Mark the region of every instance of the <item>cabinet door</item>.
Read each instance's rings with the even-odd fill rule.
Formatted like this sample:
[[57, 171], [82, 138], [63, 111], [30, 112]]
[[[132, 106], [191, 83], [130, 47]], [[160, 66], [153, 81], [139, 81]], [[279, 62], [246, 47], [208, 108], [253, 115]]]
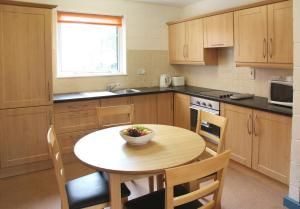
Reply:
[[181, 127], [186, 129], [190, 129], [190, 96], [184, 94], [176, 93], [174, 95], [174, 126]]
[[157, 95], [157, 123], [160, 124], [169, 125], [173, 125], [173, 113], [174, 113], [173, 109], [174, 104], [173, 99], [173, 93], [162, 93]]
[[224, 14], [218, 15], [217, 15], [205, 18], [204, 21], [204, 46], [205, 48], [226, 47], [233, 47], [233, 12], [232, 12]]
[[221, 104], [225, 106], [222, 109], [222, 115], [228, 119], [228, 122], [225, 137], [225, 148], [232, 150], [231, 159], [232, 159], [246, 166], [251, 167], [252, 145], [252, 109], [245, 108], [237, 106], [225, 104]]
[[268, 37], [267, 30], [267, 5], [259, 7], [248, 9], [238, 11], [234, 13], [235, 40], [235, 62], [246, 62], [263, 63], [267, 62], [267, 35]]
[[0, 145], [1, 159], [1, 167], [5, 167], [21, 165], [29, 163], [32, 163], [49, 159], [48, 151], [47, 138], [46, 138], [48, 129], [49, 129], [51, 121], [51, 115], [52, 107], [48, 106], [42, 106], [44, 107], [24, 108], [5, 110], [0, 110], [0, 139], [1, 147]]
[[32, 106], [47, 105], [52, 103], [52, 63], [51, 56], [52, 52], [51, 33], [51, 11], [47, 9], [41, 9], [25, 7], [4, 5], [0, 7], [0, 32], [0, 81], [1, 85], [0, 92], [0, 108], [10, 108]]
[[293, 63], [293, 30], [292, 1], [286, 1], [279, 3], [268, 5], [268, 36], [269, 40], [268, 61], [271, 63]]
[[[102, 99], [101, 101], [101, 105], [102, 107], [113, 106], [123, 105], [130, 104], [130, 97], [120, 97], [116, 98], [112, 98]], [[128, 122], [129, 120], [128, 116], [124, 115], [118, 115], [116, 116], [112, 116], [105, 118], [106, 124], [116, 124]]]
[[188, 61], [191, 62], [204, 62], [204, 55], [203, 36], [203, 19], [196, 19], [198, 20], [194, 20], [186, 22], [186, 27], [187, 43], [186, 56]]
[[156, 124], [157, 122], [157, 95], [155, 94], [151, 94], [149, 95], [135, 96], [131, 97], [131, 103], [134, 104], [134, 123], [139, 124]]
[[185, 61], [186, 45], [186, 27], [185, 23], [177, 23], [179, 24], [170, 25], [169, 28], [169, 57], [170, 63], [182, 62]]
[[291, 118], [279, 115], [258, 111], [254, 111], [254, 127], [253, 150], [253, 154], [252, 165], [253, 169], [263, 173], [284, 183], [288, 183], [289, 181], [290, 150], [291, 144]]

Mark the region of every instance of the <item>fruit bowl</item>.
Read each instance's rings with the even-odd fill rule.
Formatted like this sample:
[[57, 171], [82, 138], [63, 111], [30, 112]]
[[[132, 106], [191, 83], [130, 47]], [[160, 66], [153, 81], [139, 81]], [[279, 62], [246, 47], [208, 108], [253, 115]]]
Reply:
[[121, 136], [128, 144], [136, 146], [139, 146], [147, 144], [154, 136], [155, 135], [154, 131], [148, 128], [139, 126], [134, 126], [120, 131], [120, 134]]

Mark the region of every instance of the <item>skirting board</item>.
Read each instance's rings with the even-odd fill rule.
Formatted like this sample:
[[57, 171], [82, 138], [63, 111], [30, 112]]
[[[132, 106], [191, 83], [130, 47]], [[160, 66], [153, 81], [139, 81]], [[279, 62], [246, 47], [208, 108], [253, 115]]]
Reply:
[[284, 206], [288, 208], [289, 209], [300, 209], [300, 203], [295, 201], [295, 200], [292, 199], [287, 196], [284, 198]]

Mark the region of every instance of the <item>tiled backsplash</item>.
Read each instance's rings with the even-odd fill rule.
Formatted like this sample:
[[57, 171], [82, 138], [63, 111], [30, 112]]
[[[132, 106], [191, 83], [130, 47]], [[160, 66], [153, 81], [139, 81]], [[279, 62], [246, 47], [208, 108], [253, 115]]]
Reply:
[[293, 74], [292, 70], [270, 69], [256, 69], [255, 81], [250, 79], [250, 74], [251, 68], [247, 67], [235, 67], [234, 57], [234, 53], [233, 48], [225, 48], [223, 49], [219, 49], [219, 64], [216, 66], [182, 66], [180, 70], [176, 72], [185, 76], [187, 81], [188, 85], [198, 86], [211, 88], [231, 91], [243, 93], [252, 93], [258, 96], [262, 96], [266, 97], [268, 94], [268, 80], [275, 76], [289, 76]]
[[[107, 83], [114, 83], [118, 82], [121, 84], [120, 88], [135, 87], [143, 87], [158, 86], [159, 82], [160, 74], [166, 73], [170, 75], [175, 75], [175, 67], [168, 64], [168, 51], [152, 50], [128, 50], [127, 55], [127, 71], [128, 75], [122, 76], [113, 76], [77, 78], [57, 78], [54, 71], [54, 93], [58, 93], [77, 92], [86, 91], [105, 90]], [[145, 75], [137, 75], [137, 69], [145, 69], [146, 71]]]

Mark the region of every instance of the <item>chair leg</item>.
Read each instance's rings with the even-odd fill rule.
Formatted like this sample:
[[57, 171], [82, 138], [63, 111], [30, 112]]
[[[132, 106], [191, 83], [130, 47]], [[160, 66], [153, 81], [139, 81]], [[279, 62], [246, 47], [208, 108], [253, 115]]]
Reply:
[[149, 186], [149, 190], [150, 194], [152, 192], [154, 192], [154, 176], [150, 176], [149, 178], [148, 176]]
[[157, 190], [163, 189], [164, 187], [164, 175], [162, 174], [160, 174], [156, 176], [157, 184]]

